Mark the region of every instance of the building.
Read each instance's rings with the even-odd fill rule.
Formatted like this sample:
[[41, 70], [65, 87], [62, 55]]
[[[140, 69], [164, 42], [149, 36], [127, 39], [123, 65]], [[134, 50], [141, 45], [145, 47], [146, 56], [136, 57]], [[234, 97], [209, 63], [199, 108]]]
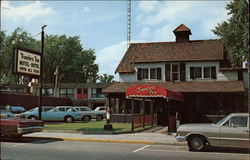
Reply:
[[[97, 106], [106, 106], [106, 99], [105, 94], [102, 93], [102, 90], [111, 84], [105, 83], [81, 83], [77, 84], [71, 83], [60, 83], [55, 90], [54, 84], [44, 83], [42, 93], [44, 97], [47, 97], [46, 102], [44, 101], [44, 105], [81, 105], [88, 106], [94, 110]], [[39, 87], [35, 84], [31, 85], [34, 86], [30, 88], [26, 85], [22, 84], [15, 85], [10, 86], [6, 85], [1, 85], [2, 91], [1, 97], [4, 97], [6, 104], [17, 105], [23, 105], [28, 107], [26, 108], [31, 108], [37, 106], [38, 102], [37, 98], [32, 98], [35, 100], [29, 100], [30, 97], [35, 96], [39, 96]], [[22, 101], [23, 97], [27, 97], [27, 102]], [[17, 95], [21, 97], [13, 101], [13, 97], [17, 97]], [[53, 102], [47, 103], [49, 98]], [[6, 101], [11, 98], [10, 102]]]
[[[106, 88], [103, 92], [107, 95], [109, 106], [113, 109], [113, 114], [111, 120], [115, 121], [132, 122], [134, 126], [138, 123], [144, 124], [151, 123], [165, 125], [172, 123], [171, 117], [177, 117], [182, 123], [193, 122], [208, 122], [215, 121], [220, 118], [231, 112], [243, 112], [247, 111], [247, 98], [248, 77], [247, 68], [236, 68], [231, 66], [230, 62], [226, 59], [227, 53], [226, 49], [222, 43], [218, 40], [190, 40], [191, 30], [183, 24], [182, 24], [173, 31], [176, 37], [176, 41], [170, 42], [134, 43], [130, 45], [115, 72], [119, 74], [120, 80]], [[171, 100], [171, 97], [161, 98], [161, 93], [159, 98], [151, 95], [138, 95], [133, 98], [129, 97], [128, 93], [131, 88], [135, 87], [134, 93], [138, 89], [149, 90], [153, 86], [159, 86], [164, 89], [181, 95], [185, 98], [181, 101]]]

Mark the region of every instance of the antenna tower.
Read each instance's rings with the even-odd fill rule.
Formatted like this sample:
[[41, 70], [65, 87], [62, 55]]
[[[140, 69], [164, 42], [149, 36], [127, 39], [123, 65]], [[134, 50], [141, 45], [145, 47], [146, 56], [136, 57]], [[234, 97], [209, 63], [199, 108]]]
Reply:
[[127, 10], [127, 48], [129, 48], [131, 41], [131, 11], [132, 13], [131, 6], [131, 0], [127, 0], [128, 7]]

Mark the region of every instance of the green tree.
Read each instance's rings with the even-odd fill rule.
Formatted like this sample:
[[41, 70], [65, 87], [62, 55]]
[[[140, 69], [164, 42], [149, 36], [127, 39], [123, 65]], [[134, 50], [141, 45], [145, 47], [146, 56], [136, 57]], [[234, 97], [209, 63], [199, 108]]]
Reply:
[[114, 80], [114, 76], [112, 75], [102, 74], [104, 75], [100, 75], [99, 78], [100, 82], [105, 83], [109, 83], [114, 82], [113, 78]]
[[217, 25], [213, 31], [212, 29], [213, 32], [221, 38], [221, 40], [225, 45], [228, 52], [228, 57], [231, 62], [233, 66], [240, 66], [242, 62], [248, 59], [249, 47], [249, 10], [248, 5], [249, 7], [247, 0], [235, 0], [231, 2], [226, 6], [227, 11], [228, 10], [229, 10], [228, 15], [232, 15], [231, 16], [228, 20], [221, 23]]
[[[45, 38], [44, 60], [43, 73], [43, 80], [48, 83], [54, 83], [55, 77], [54, 73], [57, 67], [59, 71], [58, 78], [58, 82], [79, 83], [92, 82], [96, 82], [98, 75], [97, 75], [99, 68], [95, 62], [96, 58], [94, 50], [90, 49], [86, 50], [81, 45], [79, 36], [69, 37], [65, 35], [46, 35]], [[1, 38], [0, 63], [1, 67], [0, 68], [0, 83], [5, 84], [14, 84], [18, 82], [18, 76], [12, 75], [13, 47], [18, 46], [38, 51], [40, 51], [41, 41], [33, 38], [28, 32], [24, 31], [20, 28], [18, 28], [9, 35], [6, 35], [5, 32], [1, 32], [0, 37]]]
[[0, 62], [1, 66], [0, 72], [1, 70], [0, 78], [0, 83], [9, 84], [14, 84], [18, 82], [18, 80], [19, 76], [15, 76], [12, 74], [12, 70], [13, 52], [13, 48], [19, 46], [27, 48], [36, 48], [36, 40], [33, 38], [31, 36], [28, 32], [25, 31], [21, 28], [16, 28], [11, 34], [6, 36], [6, 35], [2, 30], [1, 35], [1, 60]]
[[90, 50], [84, 50], [81, 45], [79, 36], [69, 37], [65, 35], [46, 35], [45, 40], [45, 51], [44, 56], [45, 60], [44, 67], [44, 78], [45, 82], [50, 82], [50, 83], [54, 82], [54, 77], [55, 79], [54, 72], [58, 66], [58, 81], [61, 82], [80, 83], [84, 83], [88, 81], [95, 82], [97, 78], [98, 66], [95, 62], [96, 58], [94, 50], [88, 49]]

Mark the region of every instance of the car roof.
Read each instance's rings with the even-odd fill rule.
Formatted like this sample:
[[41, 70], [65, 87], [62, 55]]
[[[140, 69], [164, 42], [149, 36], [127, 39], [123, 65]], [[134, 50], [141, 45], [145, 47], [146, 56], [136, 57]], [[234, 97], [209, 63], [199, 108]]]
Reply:
[[249, 116], [249, 113], [232, 113], [229, 115], [236, 116]]

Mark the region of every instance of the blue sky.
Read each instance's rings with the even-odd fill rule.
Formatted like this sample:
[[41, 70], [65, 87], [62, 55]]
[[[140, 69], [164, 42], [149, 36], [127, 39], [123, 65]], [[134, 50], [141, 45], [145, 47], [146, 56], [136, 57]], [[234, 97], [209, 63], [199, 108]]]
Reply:
[[[69, 36], [80, 36], [82, 44], [85, 49], [91, 48], [95, 50], [97, 58], [96, 63], [98, 63], [100, 68], [100, 74], [106, 73], [114, 75], [114, 71], [122, 58], [127, 48], [127, 1], [122, 1], [36, 1], [1, 1], [1, 30], [6, 30], [9, 35], [15, 28], [20, 27], [34, 35], [41, 31], [41, 26], [46, 23], [45, 34], [65, 34]], [[218, 38], [211, 31], [217, 24], [228, 19], [227, 10], [224, 8], [229, 1], [132, 1], [132, 42], [147, 42], [170, 41], [174, 41], [175, 37], [172, 31], [181, 24], [184, 24], [192, 30], [191, 40], [202, 39], [213, 39]], [[39, 39], [40, 35], [35, 38]], [[117, 74], [115, 79], [118, 80]]]

